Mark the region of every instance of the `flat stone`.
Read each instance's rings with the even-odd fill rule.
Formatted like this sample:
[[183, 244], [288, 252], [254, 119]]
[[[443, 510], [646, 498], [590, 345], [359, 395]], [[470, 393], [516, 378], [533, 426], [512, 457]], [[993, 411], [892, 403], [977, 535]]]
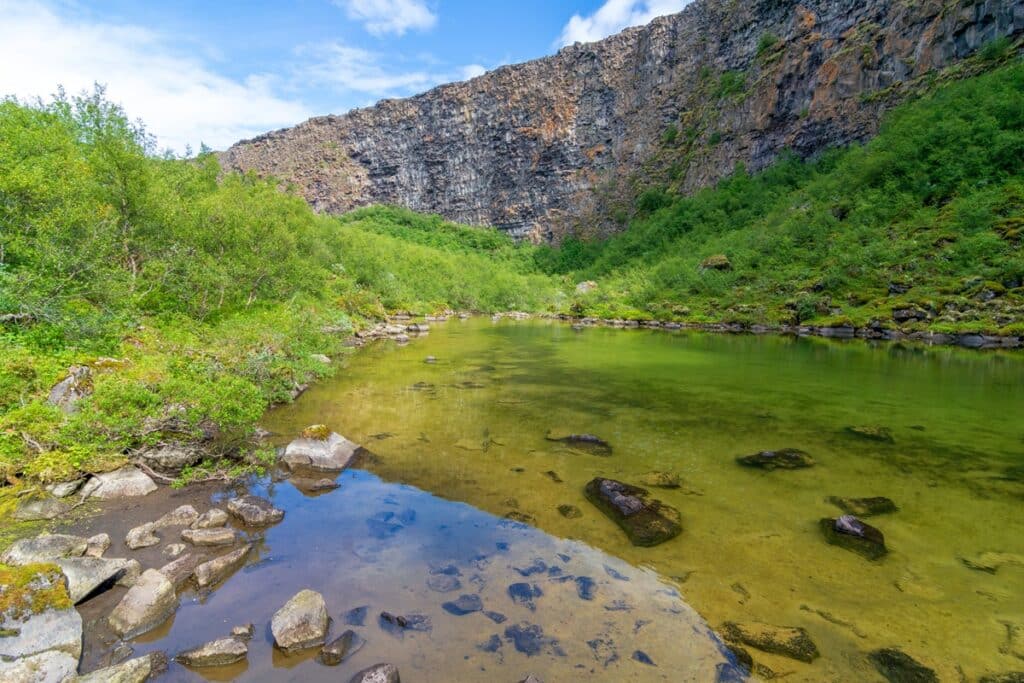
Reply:
[[211, 529], [184, 529], [181, 533], [182, 540], [197, 546], [210, 546], [231, 545], [237, 540], [237, 534], [233, 529], [227, 528], [213, 528]]
[[443, 603], [442, 607], [448, 612], [456, 616], [462, 616], [470, 614], [474, 612], [482, 611], [483, 607], [482, 601], [479, 595], [475, 594], [464, 594], [455, 600]]
[[85, 552], [85, 556], [97, 558], [101, 557], [111, 545], [111, 539], [108, 533], [99, 533], [87, 539], [87, 547]]
[[160, 572], [154, 569], [149, 569], [142, 574], [137, 582], [126, 594], [107, 619], [111, 627], [121, 638], [130, 639], [147, 632], [162, 623], [173, 614], [179, 604], [173, 584]]
[[15, 634], [0, 637], [0, 659], [7, 659], [27, 657], [49, 651], [58, 651], [72, 657], [77, 661], [82, 651], [83, 622], [79, 613], [73, 607], [63, 609], [48, 609], [35, 614], [25, 614], [18, 618], [7, 612], [0, 619], [0, 632]]
[[181, 556], [175, 560], [163, 566], [159, 571], [177, 588], [183, 585], [192, 577], [195, 570], [200, 563], [200, 557], [192, 553]]
[[367, 641], [351, 630], [347, 630], [322, 648], [318, 656], [319, 661], [324, 664], [330, 666], [337, 666], [360, 650]]
[[292, 441], [286, 448], [282, 460], [291, 468], [304, 468], [323, 471], [340, 471], [346, 468], [359, 449], [359, 445], [336, 433], [332, 433], [325, 439], [320, 439], [301, 437]]
[[182, 652], [175, 657], [176, 661], [191, 667], [225, 666], [246, 659], [248, 652], [248, 647], [245, 642], [234, 637], [224, 637], [206, 643], [198, 647]]
[[817, 658], [820, 654], [816, 646], [802, 627], [775, 626], [759, 622], [727, 622], [719, 629], [725, 640], [750, 646], [768, 653], [780, 655], [808, 663]]
[[774, 451], [763, 451], [750, 455], [738, 457], [737, 461], [740, 465], [768, 470], [781, 469], [798, 469], [812, 467], [815, 463], [812, 457], [802, 450], [791, 448], [787, 448]]
[[612, 446], [606, 441], [592, 434], [579, 433], [574, 433], [563, 431], [549, 431], [545, 436], [546, 440], [565, 444], [577, 449], [583, 450], [594, 455], [605, 456], [611, 456], [613, 452]]
[[195, 523], [199, 518], [199, 514], [192, 505], [183, 505], [165, 514], [153, 523], [155, 529], [179, 526], [189, 526]]
[[42, 534], [34, 538], [17, 540], [0, 558], [0, 562], [17, 566], [36, 563], [46, 563], [61, 558], [82, 556], [88, 548], [88, 540], [82, 537], [60, 534]]
[[625, 531], [634, 546], [648, 547], [660, 544], [681, 534], [680, 516], [677, 510], [656, 500], [647, 500], [647, 490], [606, 478], [595, 478], [586, 485], [584, 492], [588, 500]]
[[213, 508], [199, 516], [191, 526], [195, 529], [204, 529], [222, 527], [226, 525], [228, 520], [228, 514], [224, 511], [217, 508]]
[[227, 510], [230, 515], [238, 519], [248, 526], [257, 527], [263, 527], [278, 523], [284, 518], [284, 511], [277, 508], [267, 499], [252, 495], [248, 495], [230, 500], [227, 505]]
[[324, 644], [329, 620], [325, 603], [321, 594], [307, 589], [299, 592], [274, 614], [271, 624], [271, 629], [276, 646], [286, 651], [299, 650]]
[[363, 670], [354, 675], [348, 683], [401, 683], [398, 669], [394, 665], [386, 663], [380, 663]]
[[895, 648], [885, 648], [871, 652], [868, 656], [869, 660], [883, 677], [891, 683], [938, 683], [939, 679], [934, 670], [924, 666], [905, 653]]
[[155, 526], [151, 523], [144, 524], [130, 529], [125, 538], [125, 545], [132, 550], [158, 545], [161, 541], [160, 537], [155, 534]]
[[90, 557], [59, 558], [53, 561], [61, 570], [67, 578], [69, 596], [72, 602], [76, 604], [97, 593], [110, 588], [128, 571], [130, 562], [126, 559], [111, 559]]
[[90, 491], [90, 497], [106, 500], [128, 497], [137, 497], [146, 495], [156, 490], [157, 486], [150, 477], [134, 466], [128, 466], [114, 471], [95, 475], [94, 480], [99, 483]]
[[202, 588], [218, 583], [236, 571], [245, 564], [246, 559], [253, 545], [246, 546], [224, 555], [198, 565], [193, 572], [197, 585]]
[[874, 497], [856, 498], [832, 496], [828, 498], [828, 502], [838, 507], [846, 513], [860, 517], [896, 512], [898, 508], [891, 499], [884, 497]]
[[22, 521], [27, 521], [50, 520], [65, 514], [70, 509], [70, 505], [63, 501], [56, 498], [43, 498], [38, 500], [23, 501], [18, 504], [12, 516], [17, 520]]
[[836, 519], [824, 518], [820, 520], [820, 527], [828, 543], [842, 547], [857, 553], [870, 560], [878, 560], [888, 552], [885, 543], [884, 536], [880, 530], [858, 519], [852, 515], [843, 515]]
[[152, 652], [137, 658], [128, 660], [84, 675], [73, 678], [65, 683], [143, 683], [157, 677], [167, 669], [168, 663], [166, 655], [161, 652]]
[[0, 660], [0, 679], [6, 683], [59, 683], [75, 676], [79, 660], [63, 652], [53, 651], [48, 651], [31, 656], [10, 661]]

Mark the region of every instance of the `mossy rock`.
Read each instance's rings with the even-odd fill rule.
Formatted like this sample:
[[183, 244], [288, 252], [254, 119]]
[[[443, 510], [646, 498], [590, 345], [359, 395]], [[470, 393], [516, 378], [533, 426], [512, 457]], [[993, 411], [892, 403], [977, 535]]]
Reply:
[[938, 683], [939, 679], [934, 670], [924, 666], [900, 650], [893, 648], [886, 648], [872, 651], [867, 657], [882, 676], [891, 683]]
[[0, 564], [0, 613], [19, 618], [31, 614], [37, 614], [50, 609], [66, 609], [73, 606], [68, 592], [67, 581], [60, 568], [53, 564], [37, 563], [17, 567]]
[[678, 489], [681, 485], [681, 481], [678, 475], [666, 472], [658, 471], [653, 471], [641, 476], [637, 482], [642, 485], [659, 488], [674, 489]]
[[878, 529], [861, 521], [852, 515], [844, 515], [838, 518], [824, 518], [820, 520], [819, 525], [826, 540], [831, 545], [835, 545], [856, 553], [870, 560], [878, 560], [885, 556], [888, 552], [882, 532]]
[[801, 450], [793, 448], [785, 448], [774, 451], [763, 451], [750, 455], [737, 457], [737, 462], [743, 466], [768, 470], [781, 469], [799, 469], [812, 467], [815, 463], [814, 459], [807, 453]]
[[301, 435], [303, 438], [322, 441], [326, 441], [330, 436], [331, 430], [328, 426], [321, 424], [308, 426], [302, 431]]
[[586, 486], [584, 491], [586, 498], [621, 528], [634, 546], [645, 547], [654, 546], [669, 540], [680, 534], [682, 530], [679, 511], [656, 500], [647, 500], [648, 491], [645, 489], [613, 480], [598, 477], [590, 481]]
[[859, 426], [849, 426], [844, 429], [847, 434], [871, 441], [886, 443], [894, 443], [895, 441], [890, 428], [882, 426], [872, 425], [861, 425]]
[[[719, 629], [725, 640], [733, 644], [737, 643], [755, 648], [762, 651], [809, 663], [820, 656], [820, 652], [804, 628], [789, 626], [776, 626], [760, 622], [726, 622]], [[742, 664], [746, 665], [749, 654], [745, 657], [737, 656]], [[737, 647], [732, 651], [737, 654]]]
[[700, 265], [700, 269], [703, 271], [709, 270], [726, 271], [730, 271], [734, 268], [727, 256], [723, 254], [716, 254], [708, 257], [703, 260]]

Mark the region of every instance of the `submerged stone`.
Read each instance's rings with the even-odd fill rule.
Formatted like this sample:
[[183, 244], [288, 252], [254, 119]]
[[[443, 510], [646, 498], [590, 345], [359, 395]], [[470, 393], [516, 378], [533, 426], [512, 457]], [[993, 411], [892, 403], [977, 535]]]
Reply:
[[774, 451], [763, 451], [750, 455], [738, 457], [737, 462], [741, 465], [748, 467], [759, 468], [771, 471], [775, 469], [798, 469], [812, 467], [815, 463], [813, 458], [807, 453], [801, 450], [793, 448], [785, 448]]
[[508, 594], [514, 603], [526, 606], [532, 611], [536, 609], [535, 600], [543, 595], [543, 592], [538, 585], [522, 582], [510, 584], [507, 590]]
[[673, 538], [682, 532], [678, 510], [655, 500], [646, 500], [647, 490], [610, 479], [596, 478], [586, 485], [584, 492], [587, 499], [623, 529], [633, 545], [644, 547], [657, 545]]
[[592, 578], [584, 576], [582, 577], [576, 577], [575, 581], [578, 597], [583, 600], [590, 601], [594, 599], [596, 592], [596, 583]]
[[350, 679], [349, 683], [401, 683], [398, 669], [395, 665], [386, 663], [380, 663], [359, 672]]
[[355, 626], [363, 626], [370, 606], [360, 606], [350, 610], [343, 616], [344, 623]]
[[558, 506], [558, 511], [563, 517], [571, 519], [582, 517], [582, 512], [577, 506], [569, 504], [563, 504]]
[[453, 601], [445, 602], [442, 606], [444, 610], [456, 616], [462, 616], [476, 612], [482, 611], [483, 607], [482, 601], [479, 595], [475, 594], [465, 594]]
[[436, 592], [445, 593], [452, 592], [461, 588], [462, 584], [459, 578], [455, 576], [445, 574], [431, 575], [426, 581], [428, 588]]
[[868, 659], [885, 679], [891, 683], [938, 683], [939, 679], [934, 670], [924, 666], [905, 653], [895, 648], [884, 648], [872, 652], [868, 655]]
[[514, 644], [516, 650], [528, 656], [534, 656], [540, 654], [546, 650], [551, 654], [565, 656], [556, 639], [544, 635], [543, 628], [539, 625], [524, 622], [507, 627], [504, 633], [506, 639]]
[[424, 632], [428, 632], [432, 630], [432, 623], [428, 616], [420, 614], [398, 615], [385, 611], [380, 614], [379, 624], [383, 630], [394, 635], [401, 636], [404, 631], [408, 630]]
[[641, 650], [637, 650], [631, 655], [633, 660], [646, 665], [653, 666], [657, 666], [654, 662], [649, 655]]
[[894, 443], [895, 441], [890, 429], [886, 427], [874, 425], [862, 425], [860, 426], [849, 426], [845, 428], [846, 433], [866, 440], [887, 443]]
[[776, 626], [760, 622], [725, 622], [720, 629], [722, 636], [728, 641], [750, 646], [768, 653], [780, 655], [808, 663], [820, 656], [819, 650], [802, 627]]
[[583, 450], [594, 455], [603, 456], [611, 456], [613, 451], [611, 445], [606, 441], [592, 434], [579, 434], [566, 432], [550, 431], [545, 436], [545, 440], [563, 443], [577, 449]]
[[862, 517], [889, 513], [898, 511], [897, 505], [890, 499], [885, 497], [877, 497], [855, 498], [831, 496], [827, 501], [849, 514]]
[[852, 515], [843, 515], [838, 518], [824, 518], [820, 520], [820, 527], [828, 543], [842, 547], [857, 553], [870, 560], [876, 560], [888, 553], [882, 532], [876, 528], [863, 522]]
[[175, 659], [179, 662], [188, 666], [197, 668], [202, 667], [225, 666], [245, 659], [248, 653], [248, 646], [243, 640], [233, 637], [224, 637], [207, 643], [179, 654]]
[[680, 488], [681, 484], [680, 477], [675, 474], [658, 471], [652, 471], [641, 476], [638, 481], [641, 485], [659, 488], [675, 489]]
[[999, 568], [1008, 565], [1013, 565], [1024, 566], [1024, 555], [1014, 553], [986, 551], [978, 554], [971, 558], [961, 557], [961, 562], [967, 567], [974, 570], [995, 574]]
[[366, 641], [352, 630], [347, 630], [322, 648], [318, 656], [319, 661], [324, 664], [330, 666], [337, 666], [360, 650]]

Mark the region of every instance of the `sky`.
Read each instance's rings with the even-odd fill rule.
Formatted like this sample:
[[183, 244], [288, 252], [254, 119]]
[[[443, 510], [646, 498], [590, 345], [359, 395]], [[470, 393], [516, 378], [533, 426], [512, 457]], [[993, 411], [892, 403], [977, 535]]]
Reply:
[[298, 123], [312, 116], [342, 113], [386, 98], [413, 95], [443, 83], [474, 77], [497, 67], [544, 56], [575, 42], [590, 42], [683, 8], [691, 0], [519, 0], [512, 2], [469, 0], [184, 0], [173, 2], [126, 0], [0, 0], [0, 96], [15, 96], [21, 100], [48, 99], [61, 87], [73, 95], [103, 84], [108, 98], [122, 106], [130, 118], [142, 120], [161, 148], [181, 154], [202, 144], [221, 150], [239, 140]]

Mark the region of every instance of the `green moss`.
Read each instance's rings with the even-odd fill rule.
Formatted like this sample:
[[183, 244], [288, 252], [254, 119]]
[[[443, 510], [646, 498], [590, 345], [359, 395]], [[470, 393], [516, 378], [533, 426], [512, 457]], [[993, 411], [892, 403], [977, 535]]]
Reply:
[[0, 614], [9, 614], [17, 618], [32, 614], [37, 614], [48, 609], [66, 609], [72, 606], [68, 592], [64, 575], [57, 566], [50, 564], [32, 564], [16, 567], [0, 564]]
[[318, 440], [324, 440], [328, 439], [331, 433], [331, 429], [327, 426], [323, 424], [307, 426], [302, 432], [302, 437], [304, 438]]

